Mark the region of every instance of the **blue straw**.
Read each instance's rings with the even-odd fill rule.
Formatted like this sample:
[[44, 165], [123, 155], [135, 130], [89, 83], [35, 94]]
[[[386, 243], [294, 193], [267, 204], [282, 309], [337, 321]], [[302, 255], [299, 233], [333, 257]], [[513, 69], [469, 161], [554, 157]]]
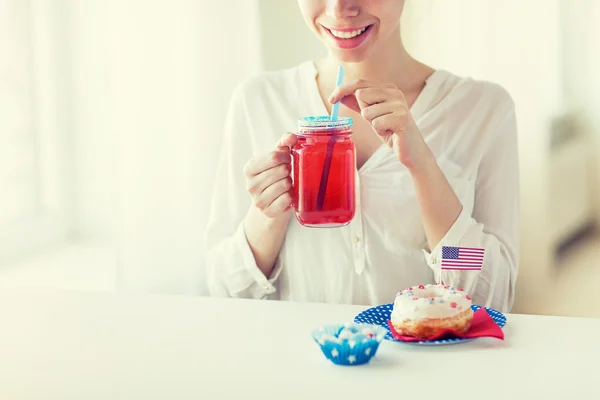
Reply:
[[[340, 86], [343, 82], [344, 76], [344, 68], [343, 66], [339, 66], [338, 71], [336, 86], [336, 87]], [[331, 120], [334, 121], [338, 119], [339, 106], [340, 100], [333, 105], [332, 109]]]
[[[332, 160], [333, 152], [336, 141], [335, 135], [332, 135], [328, 142], [322, 171], [320, 184], [317, 198], [316, 209], [320, 211], [323, 207], [325, 199], [325, 194]], [[340, 86], [343, 82], [344, 76], [344, 66], [339, 66], [336, 87]], [[330, 119], [332, 121], [336, 121], [338, 117], [339, 105], [339, 101], [333, 105], [332, 112]]]

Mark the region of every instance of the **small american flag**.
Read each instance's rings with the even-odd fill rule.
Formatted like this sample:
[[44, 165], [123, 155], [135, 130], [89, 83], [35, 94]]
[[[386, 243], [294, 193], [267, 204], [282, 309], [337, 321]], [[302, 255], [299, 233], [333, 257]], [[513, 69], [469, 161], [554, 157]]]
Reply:
[[454, 247], [442, 246], [442, 253], [441, 270], [482, 270], [485, 248]]

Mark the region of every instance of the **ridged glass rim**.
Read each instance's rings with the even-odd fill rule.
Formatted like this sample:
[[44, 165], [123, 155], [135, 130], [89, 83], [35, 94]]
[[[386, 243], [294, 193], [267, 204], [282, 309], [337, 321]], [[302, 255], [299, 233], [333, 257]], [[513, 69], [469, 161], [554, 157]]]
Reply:
[[352, 118], [348, 117], [340, 117], [334, 121], [331, 120], [329, 116], [311, 116], [298, 119], [298, 131], [309, 131], [330, 130], [348, 128], [352, 127], [353, 123]]

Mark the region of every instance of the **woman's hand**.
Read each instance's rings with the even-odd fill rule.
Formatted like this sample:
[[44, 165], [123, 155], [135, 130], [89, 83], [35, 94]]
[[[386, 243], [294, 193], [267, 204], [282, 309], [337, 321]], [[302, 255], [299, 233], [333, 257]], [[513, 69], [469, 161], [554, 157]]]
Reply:
[[246, 186], [255, 207], [261, 211], [263, 215], [269, 218], [275, 218], [283, 215], [291, 208], [292, 202], [292, 181], [290, 176], [291, 168], [291, 147], [296, 143], [297, 139], [296, 135], [292, 134], [288, 134], [282, 137], [274, 150], [260, 156], [255, 157], [248, 161], [244, 168], [244, 172], [246, 179]]
[[401, 163], [405, 165], [411, 173], [418, 201], [420, 205], [423, 224], [428, 242], [431, 249], [435, 248], [452, 226], [462, 210], [462, 205], [437, 163], [434, 156], [426, 144], [413, 119], [403, 93], [392, 84], [376, 84], [362, 80], [344, 84], [335, 89], [329, 101], [334, 103], [340, 100], [347, 107], [361, 114], [372, 126], [382, 140], [393, 149]]
[[393, 149], [400, 162], [410, 169], [419, 167], [420, 163], [425, 161], [430, 152], [419, 131], [413, 119], [403, 93], [394, 84], [379, 84], [363, 80], [359, 80], [347, 83], [338, 86], [334, 91], [328, 101], [333, 104], [340, 100], [345, 106], [362, 115], [371, 125], [383, 142]]

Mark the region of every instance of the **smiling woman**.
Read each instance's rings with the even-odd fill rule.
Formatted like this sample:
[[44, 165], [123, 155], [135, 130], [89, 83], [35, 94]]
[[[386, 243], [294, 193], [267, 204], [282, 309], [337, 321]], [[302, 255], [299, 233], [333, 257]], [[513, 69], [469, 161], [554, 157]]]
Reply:
[[[432, 68], [410, 56], [403, 43], [400, 26], [405, 1], [298, 0], [305, 24], [329, 50], [325, 58], [305, 61], [295, 67], [257, 75], [238, 87], [231, 101], [206, 240], [208, 251], [208, 285], [213, 295], [338, 303], [379, 304], [391, 301], [399, 288], [442, 281], [469, 291], [475, 303], [507, 312], [512, 306], [518, 266], [519, 178], [515, 111], [511, 95], [495, 83], [459, 76], [445, 70]], [[298, 117], [330, 115], [332, 103], [342, 102], [341, 116], [353, 119], [352, 137], [356, 147], [357, 209], [352, 223], [337, 229], [313, 229], [302, 226], [291, 215], [290, 148], [299, 141], [295, 133]], [[445, 245], [486, 248], [482, 271], [449, 271], [441, 269], [441, 248]], [[334, 86], [338, 65], [345, 65], [346, 81], [338, 87]]]

